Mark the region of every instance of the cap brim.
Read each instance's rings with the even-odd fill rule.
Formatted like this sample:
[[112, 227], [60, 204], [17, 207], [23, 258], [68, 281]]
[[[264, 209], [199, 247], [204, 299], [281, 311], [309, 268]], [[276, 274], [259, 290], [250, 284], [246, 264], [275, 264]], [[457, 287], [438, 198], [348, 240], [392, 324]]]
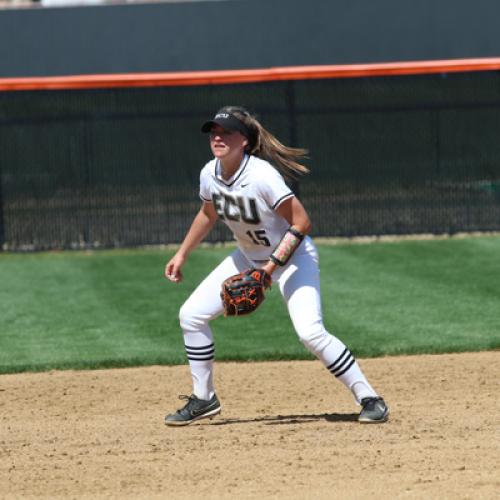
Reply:
[[217, 124], [215, 121], [211, 120], [206, 122], [202, 125], [201, 130], [203, 133], [207, 133], [211, 131], [212, 127]]
[[239, 120], [235, 116], [230, 115], [225, 118], [215, 118], [206, 122], [202, 125], [201, 130], [204, 134], [210, 132], [214, 125], [218, 125], [227, 130], [238, 131], [244, 135], [248, 137], [249, 132], [246, 126]]

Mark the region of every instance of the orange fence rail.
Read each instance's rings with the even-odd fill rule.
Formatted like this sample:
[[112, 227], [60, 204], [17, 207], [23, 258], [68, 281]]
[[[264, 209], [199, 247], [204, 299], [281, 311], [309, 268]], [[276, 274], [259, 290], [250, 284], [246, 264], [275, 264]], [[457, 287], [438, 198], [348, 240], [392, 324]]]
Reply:
[[136, 87], [190, 86], [199, 85], [212, 85], [292, 80], [359, 77], [443, 73], [500, 70], [500, 58], [489, 58], [445, 60], [368, 64], [309, 66], [283, 67], [259, 69], [181, 72], [121, 74], [81, 75], [72, 76], [0, 78], [0, 91], [49, 90]]

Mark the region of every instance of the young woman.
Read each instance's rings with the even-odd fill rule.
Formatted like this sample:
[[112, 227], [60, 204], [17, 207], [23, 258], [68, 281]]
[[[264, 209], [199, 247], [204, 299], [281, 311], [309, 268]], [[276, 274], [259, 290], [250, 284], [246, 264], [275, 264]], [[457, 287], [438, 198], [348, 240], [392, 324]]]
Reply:
[[338, 379], [351, 391], [357, 403], [363, 406], [358, 421], [365, 423], [385, 422], [389, 414], [388, 407], [369, 384], [349, 350], [339, 339], [327, 332], [323, 324], [320, 297], [320, 283], [317, 250], [307, 234], [312, 228], [307, 212], [284, 181], [308, 172], [307, 168], [299, 163], [306, 153], [305, 150], [284, 146], [251, 115], [242, 107], [226, 106], [218, 111], [213, 119], [203, 124], [201, 131], [209, 134], [211, 151], [215, 157], [200, 171], [200, 194], [202, 205], [178, 251], [166, 265], [165, 277], [174, 282], [182, 281], [182, 268], [189, 254], [207, 235], [219, 218], [232, 230], [237, 242], [237, 249], [220, 263], [200, 284], [180, 309], [180, 324], [184, 334], [184, 341], [193, 381], [193, 395], [179, 397], [186, 400], [185, 406], [164, 418], [167, 425], [188, 425], [194, 421], [221, 413], [221, 406], [214, 389], [213, 372], [215, 346], [209, 322], [223, 312], [223, 304], [220, 298], [221, 283], [228, 277], [250, 268], [260, 268], [270, 275], [283, 297], [299, 339], [325, 366]]

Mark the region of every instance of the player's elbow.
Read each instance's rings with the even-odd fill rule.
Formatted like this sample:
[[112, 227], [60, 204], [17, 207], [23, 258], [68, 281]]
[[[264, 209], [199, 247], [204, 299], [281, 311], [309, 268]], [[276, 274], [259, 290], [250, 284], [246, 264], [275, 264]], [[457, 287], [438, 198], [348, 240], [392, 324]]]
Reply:
[[311, 230], [312, 229], [312, 225], [310, 220], [308, 217], [304, 224], [304, 227], [302, 232], [304, 235], [308, 234]]
[[294, 224], [294, 226], [298, 231], [304, 235], [306, 235], [311, 231], [312, 225], [310, 220], [308, 216], [306, 215], [305, 217], [301, 218], [301, 220]]
[[300, 202], [296, 198], [292, 198], [292, 218], [293, 224], [301, 233], [305, 235], [309, 233], [311, 229], [311, 221], [308, 213]]

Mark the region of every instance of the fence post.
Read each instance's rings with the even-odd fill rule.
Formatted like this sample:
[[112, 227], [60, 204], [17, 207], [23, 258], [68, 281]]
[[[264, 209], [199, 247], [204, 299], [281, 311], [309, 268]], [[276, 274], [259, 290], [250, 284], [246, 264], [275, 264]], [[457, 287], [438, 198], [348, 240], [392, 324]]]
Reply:
[[3, 208], [2, 184], [2, 178], [1, 163], [0, 165], [0, 251], [3, 251], [4, 247], [5, 239], [4, 221]]
[[[297, 134], [296, 113], [295, 90], [295, 83], [292, 79], [286, 82], [286, 99], [288, 112], [289, 128], [289, 139], [291, 147], [299, 147], [297, 144]], [[295, 180], [290, 182], [290, 187], [297, 197], [299, 197], [299, 182]]]

